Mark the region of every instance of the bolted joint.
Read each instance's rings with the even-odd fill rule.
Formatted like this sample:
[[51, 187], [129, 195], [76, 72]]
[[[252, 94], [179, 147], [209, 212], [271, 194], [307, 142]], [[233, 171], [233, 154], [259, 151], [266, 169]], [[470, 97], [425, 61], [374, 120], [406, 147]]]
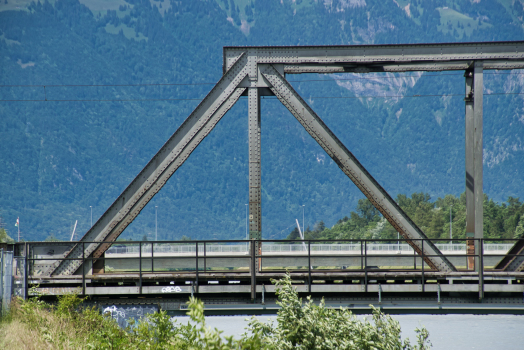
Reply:
[[252, 239], [258, 240], [262, 239], [262, 233], [259, 231], [249, 231], [249, 238]]

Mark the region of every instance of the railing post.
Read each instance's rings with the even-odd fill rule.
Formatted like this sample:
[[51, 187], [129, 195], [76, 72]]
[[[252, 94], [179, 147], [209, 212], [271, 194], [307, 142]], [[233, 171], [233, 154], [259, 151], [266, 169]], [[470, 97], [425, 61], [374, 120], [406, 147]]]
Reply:
[[23, 296], [24, 300], [27, 300], [28, 296], [28, 289], [27, 291], [28, 285], [28, 265], [27, 267], [28, 259], [28, 245], [26, 241], [24, 247], [25, 252], [24, 257], [24, 294]]
[[252, 238], [250, 247], [251, 253], [250, 251], [251, 259], [251, 269], [250, 267], [251, 273], [251, 299], [252, 303], [255, 303], [256, 299], [256, 258], [255, 253], [256, 251], [255, 240], [253, 239]]
[[364, 261], [365, 267], [364, 265], [365, 277], [365, 291], [367, 294], [368, 290], [368, 272], [367, 255], [367, 241], [364, 241]]
[[142, 294], [142, 253], [141, 246], [142, 248], [142, 243], [140, 240], [139, 245], [139, 294]]
[[417, 254], [415, 250], [416, 249], [413, 249], [414, 255], [414, 270], [418, 269], [417, 268], [416, 257], [417, 259]]
[[308, 292], [311, 293], [311, 242], [312, 241], [308, 240]]
[[425, 292], [425, 280], [424, 269], [425, 271], [424, 264], [424, 241], [422, 238], [421, 242], [422, 240], [421, 248], [422, 246], [422, 255], [421, 253], [422, 259], [422, 263], [421, 261], [422, 267], [422, 292]]
[[151, 273], [154, 273], [154, 244], [152, 241], [151, 246]]
[[199, 258], [198, 246], [198, 242], [195, 242], [196, 252], [196, 260], [195, 281], [196, 287], [195, 285], [196, 293], [198, 293], [199, 287], [199, 266], [198, 262]]
[[207, 261], [206, 256], [206, 243], [204, 240], [204, 273], [207, 272], [207, 263], [206, 259]]
[[360, 243], [361, 247], [361, 252], [360, 256], [361, 260], [361, 268], [363, 271], [364, 267], [363, 256], [364, 256], [363, 249], [363, 242], [362, 239]]
[[483, 239], [479, 239], [479, 289], [479, 301], [482, 302], [484, 297], [484, 279], [483, 281], [484, 275], [484, 259], [483, 261], [484, 246], [483, 248], [484, 241]]
[[82, 295], [85, 296], [85, 275], [85, 242], [82, 242]]

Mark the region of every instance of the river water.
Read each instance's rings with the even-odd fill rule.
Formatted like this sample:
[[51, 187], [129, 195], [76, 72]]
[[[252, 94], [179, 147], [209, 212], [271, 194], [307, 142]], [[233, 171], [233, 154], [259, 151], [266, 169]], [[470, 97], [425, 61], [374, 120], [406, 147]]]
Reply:
[[[402, 339], [407, 337], [415, 344], [416, 336], [414, 330], [418, 327], [424, 326], [428, 329], [434, 349], [520, 349], [524, 349], [524, 316], [512, 315], [394, 315], [393, 318], [399, 321], [402, 329]], [[232, 335], [239, 338], [247, 324], [248, 316], [207, 316], [206, 321], [207, 326], [224, 331], [223, 335]], [[276, 316], [257, 316], [261, 321], [276, 320]], [[187, 317], [176, 317], [179, 322], [187, 322]], [[367, 316], [357, 316], [361, 319]]]

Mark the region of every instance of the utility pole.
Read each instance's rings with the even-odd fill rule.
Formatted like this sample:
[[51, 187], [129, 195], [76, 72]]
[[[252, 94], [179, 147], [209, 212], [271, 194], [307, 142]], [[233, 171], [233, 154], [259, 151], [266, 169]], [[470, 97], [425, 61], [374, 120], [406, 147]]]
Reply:
[[93, 225], [93, 217], [92, 212], [93, 214], [92, 210], [92, 206], [90, 206], [91, 216], [90, 215], [91, 220], [90, 218], [91, 228]]

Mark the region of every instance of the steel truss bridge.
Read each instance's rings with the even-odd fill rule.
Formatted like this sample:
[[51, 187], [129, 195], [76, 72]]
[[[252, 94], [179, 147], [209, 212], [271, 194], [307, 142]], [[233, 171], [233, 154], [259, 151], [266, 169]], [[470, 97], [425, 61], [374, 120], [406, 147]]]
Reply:
[[[309, 293], [364, 294], [398, 293], [420, 293], [421, 301], [426, 294], [447, 293], [460, 300], [460, 293], [474, 293], [477, 301], [486, 301], [485, 292], [521, 298], [524, 263], [524, 240], [517, 240], [509, 250], [487, 265], [483, 245], [483, 77], [485, 70], [524, 69], [524, 41], [506, 42], [341, 46], [224, 47], [223, 52], [223, 76], [191, 114], [78, 243], [56, 244], [57, 249], [52, 255], [36, 252], [46, 244], [27, 243], [20, 252], [27, 259], [26, 287], [40, 281], [59, 291], [71, 281], [81, 281], [82, 292], [91, 295], [161, 295], [163, 287], [176, 286], [184, 293], [228, 293], [230, 287], [256, 301], [258, 293], [273, 291], [268, 279], [282, 276], [284, 268], [292, 270], [293, 278], [302, 281], [298, 290]], [[437, 71], [464, 70], [465, 134], [466, 239], [460, 260], [452, 254], [444, 254], [406, 214], [286, 80], [286, 75], [308, 73], [348, 73]], [[268, 254], [264, 247], [268, 242], [262, 240], [261, 199], [261, 105], [260, 96], [275, 95], [349, 178], [402, 236], [415, 256], [393, 255], [398, 263], [371, 263], [376, 257], [363, 247], [359, 254], [349, 253], [320, 255], [311, 248], [317, 243], [305, 242], [302, 252]], [[128, 255], [140, 268], [139, 274], [109, 272], [107, 263], [115, 257], [107, 250], [241, 96], [248, 96], [249, 165], [249, 243], [246, 256], [243, 252], [221, 256], [222, 260], [243, 261], [242, 266], [217, 264], [217, 272], [208, 271], [208, 262], [220, 260], [209, 252], [209, 256], [192, 256], [149, 257]], [[152, 270], [158, 263], [173, 264], [175, 269], [183, 259], [194, 262], [185, 267], [193, 271], [184, 273]], [[201, 284], [218, 279], [218, 274], [224, 278], [241, 282], [230, 286]], [[192, 242], [197, 252], [202, 247], [204, 255], [214, 241]], [[164, 243], [138, 243], [140, 251], [152, 244], [151, 252]], [[415, 268], [407, 270], [403, 259], [419, 260]], [[399, 286], [388, 281], [403, 280]], [[180, 278], [190, 284], [178, 285]], [[144, 266], [150, 266], [151, 271], [141, 271]], [[325, 271], [314, 266], [330, 266]], [[269, 272], [268, 266], [280, 267]], [[461, 284], [447, 283], [459, 279]], [[504, 281], [501, 285], [487, 281]], [[328, 284], [316, 284], [317, 279]], [[340, 281], [327, 287], [330, 281]], [[33, 269], [39, 265], [38, 275]]]

